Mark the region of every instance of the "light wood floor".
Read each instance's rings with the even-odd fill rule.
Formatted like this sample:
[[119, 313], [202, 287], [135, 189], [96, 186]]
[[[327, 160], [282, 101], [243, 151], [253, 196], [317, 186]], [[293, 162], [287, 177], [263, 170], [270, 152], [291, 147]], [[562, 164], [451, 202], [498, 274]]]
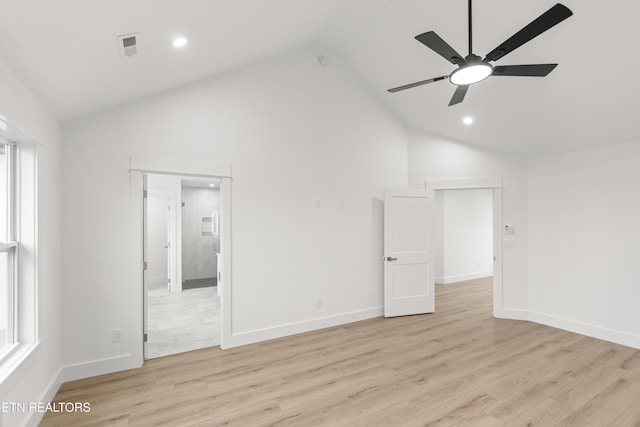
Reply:
[[252, 426], [423, 426], [640, 426], [640, 351], [532, 323], [494, 319], [491, 315], [491, 286], [478, 283], [437, 286], [437, 314], [386, 319], [379, 318], [225, 351], [213, 348], [148, 361], [142, 368], [64, 384], [54, 399], [66, 402], [91, 402], [90, 414], [46, 414], [43, 426], [136, 425], [213, 426], [217, 425]]

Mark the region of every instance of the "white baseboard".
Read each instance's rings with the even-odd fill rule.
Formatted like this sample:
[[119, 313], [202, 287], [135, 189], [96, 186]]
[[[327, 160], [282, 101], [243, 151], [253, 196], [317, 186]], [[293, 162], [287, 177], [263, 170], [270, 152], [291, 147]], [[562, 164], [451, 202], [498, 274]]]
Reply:
[[[230, 348], [311, 331], [383, 316], [383, 306], [373, 308], [299, 322], [282, 325], [275, 327], [256, 330], [232, 334], [231, 338], [224, 348]], [[128, 354], [65, 366], [62, 371], [62, 380], [66, 382], [140, 367], [141, 365], [134, 355]]]
[[65, 366], [63, 369], [63, 378], [64, 382], [96, 376], [125, 370], [137, 368], [141, 366], [140, 362], [131, 354], [124, 355]]
[[297, 334], [326, 328], [383, 316], [384, 311], [382, 306], [368, 309], [313, 319], [305, 321], [287, 324], [274, 327], [243, 332], [236, 333], [232, 333], [231, 338], [224, 348], [230, 348]]
[[[61, 367], [53, 377], [47, 386], [45, 390], [39, 399], [38, 402], [48, 403], [52, 402], [56, 394], [63, 382], [63, 372]], [[27, 420], [25, 424], [26, 427], [37, 427], [40, 423], [42, 419], [45, 414], [44, 412], [30, 412], [29, 418]]]
[[561, 317], [538, 312], [518, 309], [503, 309], [494, 311], [494, 316], [497, 318], [514, 320], [529, 321], [595, 338], [634, 348], [640, 349], [640, 336], [587, 323]]
[[435, 282], [439, 284], [447, 284], [476, 279], [484, 278], [493, 276], [493, 271], [484, 271], [482, 272], [478, 272], [459, 275], [445, 276], [435, 277]]
[[541, 324], [561, 329], [580, 334], [634, 348], [640, 349], [640, 336], [591, 324], [542, 313], [533, 311], [529, 311], [529, 320]]
[[501, 319], [528, 321], [529, 319], [529, 313], [527, 310], [517, 309], [494, 309], [494, 317]]

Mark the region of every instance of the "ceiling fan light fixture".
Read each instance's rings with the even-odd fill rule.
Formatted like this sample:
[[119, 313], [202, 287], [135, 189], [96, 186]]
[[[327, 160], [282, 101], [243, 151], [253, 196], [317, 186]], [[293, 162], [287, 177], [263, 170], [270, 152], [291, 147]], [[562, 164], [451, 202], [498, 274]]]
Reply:
[[478, 63], [474, 63], [460, 67], [451, 74], [449, 78], [450, 82], [456, 85], [470, 85], [481, 81], [489, 77], [493, 72], [493, 68], [490, 64], [483, 62]]

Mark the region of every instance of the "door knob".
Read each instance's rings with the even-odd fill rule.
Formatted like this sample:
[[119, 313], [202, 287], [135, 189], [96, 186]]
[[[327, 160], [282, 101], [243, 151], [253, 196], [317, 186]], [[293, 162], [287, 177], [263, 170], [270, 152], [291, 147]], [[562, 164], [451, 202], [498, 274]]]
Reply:
[[386, 261], [394, 261], [398, 259], [393, 257], [392, 257], [388, 257], [387, 256]]

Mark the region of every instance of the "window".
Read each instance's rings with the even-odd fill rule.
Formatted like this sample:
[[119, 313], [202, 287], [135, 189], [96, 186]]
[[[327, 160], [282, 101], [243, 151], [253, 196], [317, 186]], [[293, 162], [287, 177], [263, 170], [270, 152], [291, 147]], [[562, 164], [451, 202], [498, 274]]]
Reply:
[[3, 120], [0, 115], [0, 385], [30, 356], [40, 343], [38, 328], [37, 305], [38, 286], [37, 253], [37, 142], [17, 130]]
[[18, 290], [17, 289], [18, 235], [16, 216], [17, 210], [17, 146], [0, 141], [0, 355], [8, 352], [17, 341], [17, 320], [16, 311]]

